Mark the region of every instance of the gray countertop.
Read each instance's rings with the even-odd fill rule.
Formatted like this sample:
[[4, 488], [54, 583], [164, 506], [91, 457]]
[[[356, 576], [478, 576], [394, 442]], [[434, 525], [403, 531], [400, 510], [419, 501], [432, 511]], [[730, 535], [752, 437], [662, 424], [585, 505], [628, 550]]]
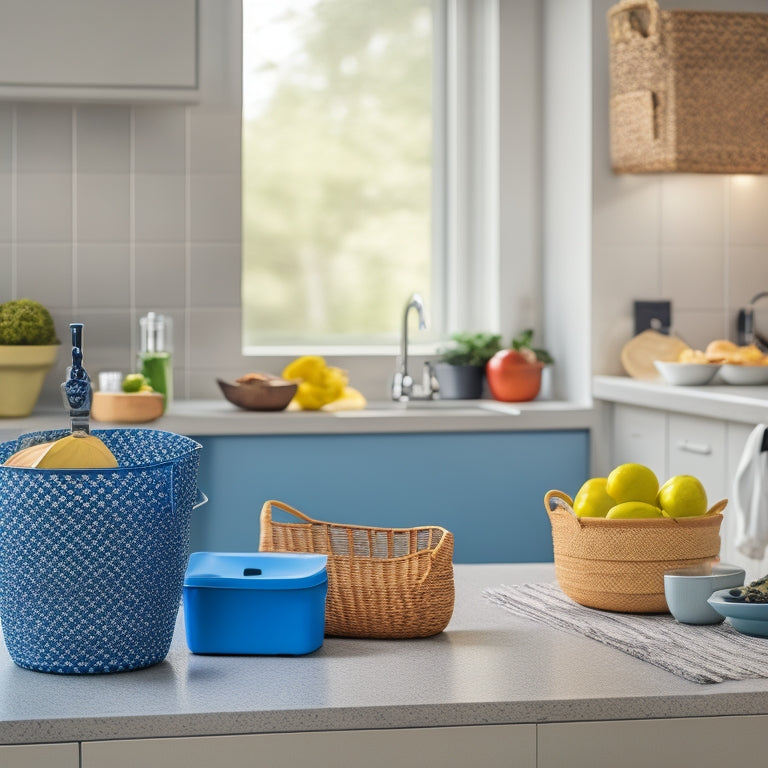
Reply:
[[674, 386], [660, 380], [648, 381], [634, 379], [624, 376], [596, 376], [593, 380], [593, 396], [597, 400], [627, 404], [719, 419], [755, 424], [768, 422], [768, 386], [707, 385], [703, 386]]
[[[463, 401], [439, 401], [410, 409], [391, 402], [371, 402], [365, 410], [334, 413], [316, 412], [264, 412], [244, 411], [222, 399], [218, 400], [178, 400], [173, 402], [164, 416], [152, 422], [132, 425], [91, 422], [92, 429], [132, 426], [159, 429], [194, 436], [229, 435], [389, 433], [589, 429], [592, 425], [593, 414], [591, 405], [560, 401], [538, 400], [525, 403], [502, 403], [491, 400]], [[38, 408], [31, 416], [21, 419], [0, 419], [0, 440], [13, 439], [22, 433], [70, 426], [64, 408]]]
[[327, 730], [702, 716], [768, 713], [768, 679], [704, 685], [692, 683], [587, 638], [567, 634], [511, 615], [481, 597], [481, 590], [488, 586], [554, 580], [553, 565], [457, 565], [455, 569], [457, 593], [455, 612], [445, 632], [430, 639], [382, 641], [328, 638], [317, 652], [303, 657], [223, 657], [190, 655], [180, 622], [167, 660], [146, 670], [101, 676], [59, 676], [16, 668], [0, 643], [0, 743], [34, 743], [104, 739]]

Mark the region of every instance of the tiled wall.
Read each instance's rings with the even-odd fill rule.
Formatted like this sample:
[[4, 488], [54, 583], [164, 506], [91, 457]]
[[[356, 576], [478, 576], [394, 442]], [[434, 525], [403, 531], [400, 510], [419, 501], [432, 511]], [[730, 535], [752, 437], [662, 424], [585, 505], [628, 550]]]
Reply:
[[[768, 289], [768, 176], [735, 176], [703, 174], [614, 175], [610, 169], [608, 123], [608, 53], [605, 15], [613, 0], [593, 1], [593, 34], [594, 56], [593, 88], [592, 309], [593, 370], [598, 373], [622, 373], [619, 355], [622, 346], [633, 334], [632, 302], [636, 299], [671, 299], [674, 329], [690, 344], [701, 348], [714, 338], [736, 338], [736, 313], [759, 291]], [[691, 8], [702, 10], [766, 11], [765, 0], [666, 0], [664, 9]], [[768, 335], [768, 299], [757, 305], [757, 325]]]
[[208, 396], [217, 391], [214, 377], [240, 368], [240, 15], [238, 2], [201, 2], [201, 102], [195, 106], [39, 103], [0, 103], [0, 301], [23, 297], [35, 298], [50, 308], [63, 344], [59, 359], [61, 375], [49, 374], [41, 402], [58, 402], [57, 386], [68, 356], [68, 322], [81, 321], [85, 324], [85, 365], [92, 377], [104, 369], [134, 370], [139, 317], [151, 310], [169, 314], [174, 321], [176, 395], [180, 397]]

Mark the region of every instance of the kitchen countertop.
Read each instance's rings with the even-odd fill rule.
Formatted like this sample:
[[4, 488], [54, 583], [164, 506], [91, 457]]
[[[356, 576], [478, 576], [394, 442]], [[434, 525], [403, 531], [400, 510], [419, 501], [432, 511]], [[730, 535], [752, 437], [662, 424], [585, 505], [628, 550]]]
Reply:
[[768, 386], [737, 386], [729, 385], [673, 386], [661, 380], [647, 381], [634, 379], [624, 376], [596, 376], [593, 380], [593, 399], [659, 409], [681, 413], [752, 424], [768, 422]]
[[[502, 403], [491, 400], [461, 401], [440, 401], [410, 410], [391, 402], [381, 403], [370, 402], [365, 410], [334, 413], [316, 412], [264, 412], [244, 411], [222, 399], [218, 400], [175, 400], [162, 417], [150, 423], [129, 425], [117, 425], [92, 421], [91, 429], [103, 429], [115, 426], [131, 426], [158, 429], [194, 436], [227, 435], [396, 433], [426, 432], [512, 431], [535, 430], [586, 429], [592, 427], [592, 405], [559, 401], [539, 400], [523, 403]], [[0, 440], [12, 439], [23, 433], [45, 429], [69, 427], [68, 418], [63, 408], [53, 408], [35, 410], [31, 416], [21, 419], [0, 419]]]
[[413, 640], [372, 640], [327, 638], [320, 650], [303, 657], [237, 657], [192, 655], [187, 651], [181, 618], [167, 660], [145, 670], [101, 676], [61, 676], [16, 668], [0, 643], [0, 744], [250, 733], [684, 717], [768, 713], [768, 680], [746, 680], [707, 685], [692, 683], [590, 639], [569, 634], [512, 615], [480, 596], [483, 588], [508, 584], [554, 580], [553, 564], [455, 565], [457, 595], [454, 615], [445, 632], [432, 638]]

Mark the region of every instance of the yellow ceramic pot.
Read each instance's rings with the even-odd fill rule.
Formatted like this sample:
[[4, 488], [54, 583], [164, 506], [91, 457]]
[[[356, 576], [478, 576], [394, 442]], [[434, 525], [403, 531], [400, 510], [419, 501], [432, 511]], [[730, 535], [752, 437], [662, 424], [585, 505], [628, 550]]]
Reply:
[[57, 359], [59, 344], [53, 345], [0, 345], [0, 417], [8, 418], [30, 416], [40, 395], [45, 377]]

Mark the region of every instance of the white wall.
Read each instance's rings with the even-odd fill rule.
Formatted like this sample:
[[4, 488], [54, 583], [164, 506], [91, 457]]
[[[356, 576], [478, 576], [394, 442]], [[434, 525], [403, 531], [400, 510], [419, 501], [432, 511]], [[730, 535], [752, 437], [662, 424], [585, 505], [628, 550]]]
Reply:
[[[736, 314], [755, 293], [768, 287], [768, 175], [740, 177], [705, 174], [667, 174], [615, 175], [610, 168], [608, 122], [609, 85], [606, 13], [613, 0], [592, 0], [593, 73], [592, 178], [592, 324], [593, 372], [621, 375], [620, 349], [633, 333], [632, 301], [638, 299], [671, 299], [674, 330], [693, 346], [702, 347], [715, 338], [736, 338]], [[768, 12], [767, 0], [664, 0], [660, 4], [664, 10], [681, 9]]]

